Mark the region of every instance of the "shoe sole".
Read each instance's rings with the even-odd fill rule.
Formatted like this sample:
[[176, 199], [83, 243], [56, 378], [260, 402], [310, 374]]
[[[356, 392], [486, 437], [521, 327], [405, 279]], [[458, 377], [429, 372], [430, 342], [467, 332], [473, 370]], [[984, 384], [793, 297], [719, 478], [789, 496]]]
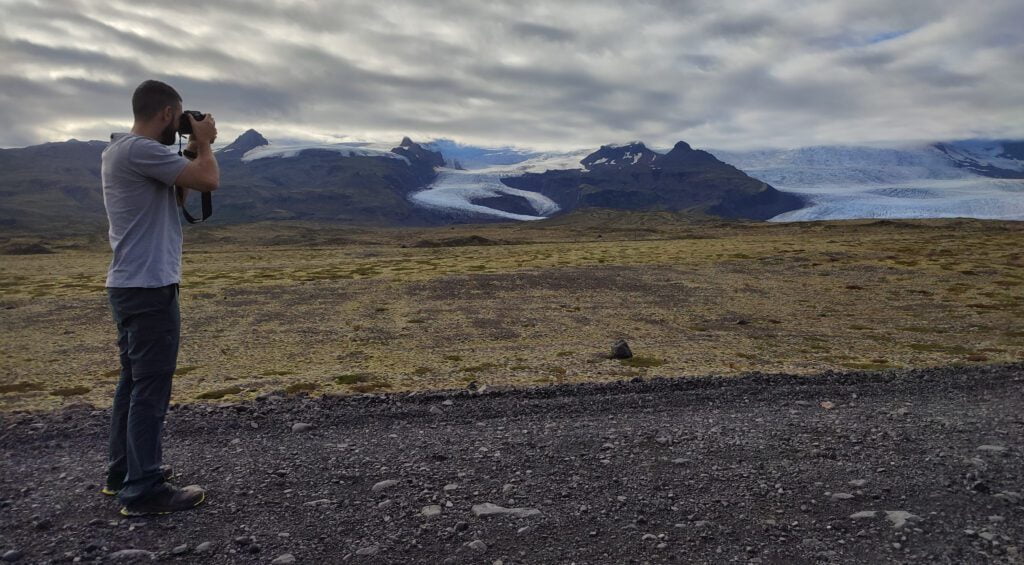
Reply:
[[205, 492], [203, 492], [199, 500], [195, 504], [188, 508], [184, 508], [179, 510], [168, 511], [136, 512], [129, 511], [127, 507], [122, 507], [120, 511], [121, 515], [128, 517], [153, 516], [154, 515], [167, 515], [175, 512], [193, 509], [201, 505], [205, 500]]

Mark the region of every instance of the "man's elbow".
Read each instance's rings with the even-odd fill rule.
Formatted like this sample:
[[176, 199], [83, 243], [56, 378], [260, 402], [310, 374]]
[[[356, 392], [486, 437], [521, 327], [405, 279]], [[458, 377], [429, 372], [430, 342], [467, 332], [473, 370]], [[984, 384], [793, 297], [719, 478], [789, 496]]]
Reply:
[[219, 178], [210, 178], [208, 179], [204, 179], [201, 186], [196, 189], [206, 192], [213, 192], [219, 188]]

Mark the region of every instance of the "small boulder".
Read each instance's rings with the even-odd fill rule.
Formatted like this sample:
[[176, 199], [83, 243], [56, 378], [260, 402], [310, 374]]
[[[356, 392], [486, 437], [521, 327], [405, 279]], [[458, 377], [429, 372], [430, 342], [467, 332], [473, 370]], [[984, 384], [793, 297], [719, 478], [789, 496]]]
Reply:
[[155, 558], [155, 556], [152, 552], [140, 549], [125, 549], [114, 552], [109, 555], [109, 559], [113, 561], [123, 560], [121, 561], [142, 560], [151, 560]]
[[492, 503], [473, 504], [472, 511], [476, 516], [481, 517], [496, 515], [511, 515], [522, 518], [541, 514], [540, 511], [534, 508], [507, 508], [496, 505]]
[[378, 482], [372, 486], [372, 492], [380, 492], [399, 483], [397, 480], [390, 479]]
[[611, 358], [616, 359], [628, 359], [633, 357], [633, 354], [627, 342], [623, 339], [619, 339], [612, 347]]
[[920, 517], [909, 512], [905, 511], [885, 511], [886, 517], [891, 523], [894, 529], [902, 529], [908, 521], [916, 521], [921, 519]]
[[356, 551], [356, 554], [362, 556], [370, 555], [374, 555], [378, 553], [379, 549], [379, 545], [371, 545], [373, 546], [364, 547]]

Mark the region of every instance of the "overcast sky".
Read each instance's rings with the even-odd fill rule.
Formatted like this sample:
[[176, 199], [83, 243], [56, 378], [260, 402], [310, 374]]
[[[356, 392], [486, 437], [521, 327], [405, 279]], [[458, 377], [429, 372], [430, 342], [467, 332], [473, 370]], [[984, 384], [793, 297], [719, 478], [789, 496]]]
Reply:
[[215, 113], [222, 143], [253, 127], [272, 140], [286, 138], [399, 140], [403, 134], [418, 139], [446, 137], [469, 143], [544, 148], [576, 148], [639, 139], [661, 147], [682, 139], [696, 146], [734, 149], [990, 137], [1024, 137], [1024, 2], [1018, 0], [955, 1], [896, 0], [790, 1], [518, 1], [440, 0], [396, 2], [378, 0], [320, 1], [176, 0], [172, 1], [0, 0], [0, 147], [69, 139], [107, 139], [110, 132], [127, 130], [131, 123], [130, 97], [135, 86], [147, 77], [167, 81], [183, 95], [186, 108]]

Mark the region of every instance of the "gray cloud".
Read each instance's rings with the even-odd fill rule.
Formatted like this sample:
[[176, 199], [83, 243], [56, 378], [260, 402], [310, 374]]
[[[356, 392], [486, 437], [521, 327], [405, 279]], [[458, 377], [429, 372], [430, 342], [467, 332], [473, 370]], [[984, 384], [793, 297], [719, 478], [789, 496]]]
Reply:
[[941, 0], [913, 0], [716, 2], [711, 0], [580, 1], [364, 0], [309, 2], [67, 0], [59, 3], [0, 0], [4, 15], [0, 31], [0, 146], [9, 147], [75, 137], [105, 139], [110, 131], [130, 128], [130, 95], [136, 84], [150, 77], [165, 80], [181, 91], [187, 107], [214, 112], [224, 140], [252, 126], [270, 137], [397, 139], [447, 137], [468, 142], [554, 148], [584, 147], [636, 138], [664, 146], [683, 138], [694, 145], [733, 148], [940, 139], [976, 136], [1024, 137], [1024, 116], [1017, 96], [1024, 81], [1024, 38], [1018, 31], [1024, 8], [1018, 0], [1001, 0], [969, 5]]

